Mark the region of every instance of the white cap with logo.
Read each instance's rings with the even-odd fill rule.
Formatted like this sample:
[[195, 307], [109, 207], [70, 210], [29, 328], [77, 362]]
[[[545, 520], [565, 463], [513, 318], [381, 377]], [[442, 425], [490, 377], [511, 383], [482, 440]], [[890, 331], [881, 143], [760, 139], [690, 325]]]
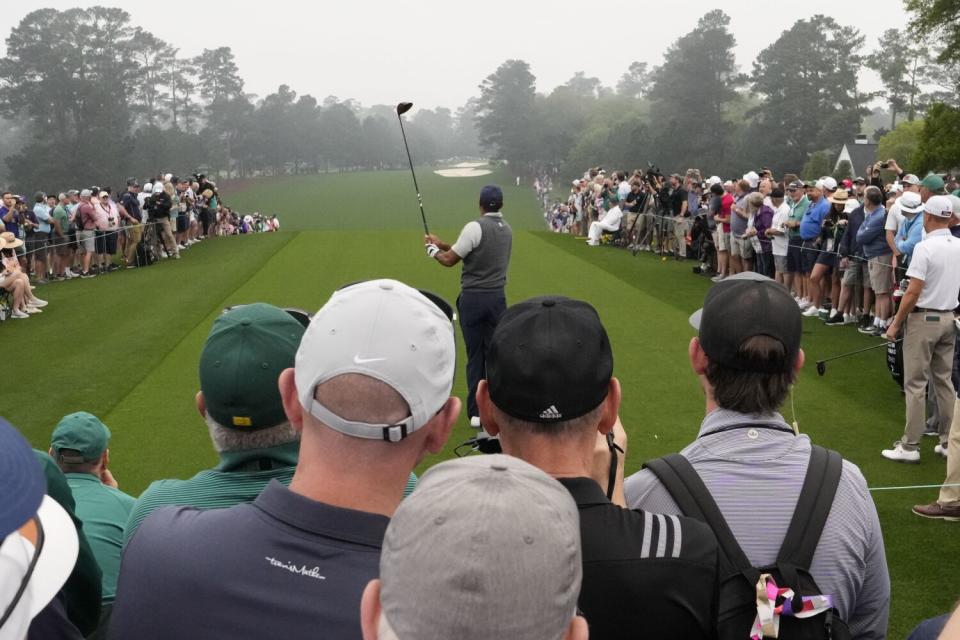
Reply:
[[[330, 428], [353, 437], [397, 442], [425, 425], [441, 410], [450, 396], [454, 377], [456, 352], [452, 319], [438, 304], [419, 291], [396, 280], [382, 279], [353, 284], [337, 291], [315, 315], [301, 341], [295, 360], [295, 382], [300, 403], [306, 411]], [[315, 399], [316, 386], [343, 374], [360, 374], [383, 382], [398, 392], [408, 404], [411, 415], [399, 424], [371, 424], [351, 421], [334, 414]]]
[[954, 214], [953, 202], [948, 196], [942, 195], [936, 195], [930, 197], [924, 204], [924, 212], [929, 215], [942, 218], [951, 218]]

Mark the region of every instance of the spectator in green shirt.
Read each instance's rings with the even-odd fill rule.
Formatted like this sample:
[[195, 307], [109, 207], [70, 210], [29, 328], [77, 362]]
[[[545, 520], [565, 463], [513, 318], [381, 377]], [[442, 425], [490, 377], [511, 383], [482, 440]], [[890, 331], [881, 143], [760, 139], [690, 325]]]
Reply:
[[135, 499], [121, 491], [109, 468], [109, 448], [110, 430], [95, 416], [86, 412], [76, 412], [63, 417], [53, 431], [49, 453], [65, 476], [76, 503], [76, 514], [83, 524], [83, 529], [102, 572], [102, 591], [103, 611], [100, 624], [101, 629], [105, 629], [110, 607], [115, 596], [124, 538], [123, 531]]

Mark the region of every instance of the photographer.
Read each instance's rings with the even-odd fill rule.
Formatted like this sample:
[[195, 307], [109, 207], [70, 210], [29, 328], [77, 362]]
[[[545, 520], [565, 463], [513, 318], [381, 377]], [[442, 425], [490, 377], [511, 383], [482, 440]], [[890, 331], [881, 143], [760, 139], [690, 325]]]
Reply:
[[[165, 188], [164, 183], [157, 181], [153, 186], [153, 195], [145, 200], [145, 205], [150, 222], [155, 225], [152, 244], [155, 255], [159, 256], [163, 254], [161, 250], [161, 242], [166, 251], [166, 255], [179, 259], [179, 251], [172, 232], [170, 217], [173, 204], [171, 196]], [[174, 191], [171, 186], [170, 191]]]
[[686, 258], [686, 236], [690, 226], [689, 196], [688, 191], [682, 187], [682, 178], [677, 174], [671, 174], [669, 181], [669, 186], [665, 200], [668, 210], [673, 217], [673, 237], [676, 243], [675, 256], [681, 260]]

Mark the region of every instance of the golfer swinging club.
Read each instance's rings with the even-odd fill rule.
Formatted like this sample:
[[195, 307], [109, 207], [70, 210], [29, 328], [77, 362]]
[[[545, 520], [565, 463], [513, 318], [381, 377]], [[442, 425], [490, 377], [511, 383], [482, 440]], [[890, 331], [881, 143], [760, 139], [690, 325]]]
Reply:
[[427, 255], [447, 267], [452, 267], [462, 260], [461, 291], [456, 302], [468, 359], [466, 367], [468, 390], [467, 407], [471, 428], [480, 429], [481, 425], [475, 396], [479, 381], [485, 377], [485, 354], [497, 324], [506, 309], [505, 286], [512, 245], [512, 230], [502, 216], [503, 194], [499, 186], [490, 185], [482, 187], [479, 200], [480, 217], [466, 224], [454, 245], [447, 244], [431, 233], [425, 236]]

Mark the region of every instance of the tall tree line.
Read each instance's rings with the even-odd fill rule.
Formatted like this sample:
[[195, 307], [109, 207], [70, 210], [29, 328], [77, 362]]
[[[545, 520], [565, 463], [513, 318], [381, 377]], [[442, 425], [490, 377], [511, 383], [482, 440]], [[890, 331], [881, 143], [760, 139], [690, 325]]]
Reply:
[[[0, 61], [0, 156], [6, 168], [0, 174], [9, 185], [26, 187], [113, 183], [129, 175], [144, 177], [162, 170], [200, 169], [232, 176], [290, 173], [401, 166], [405, 161], [393, 106], [381, 105], [363, 108], [353, 100], [299, 95], [287, 84], [260, 99], [245, 92], [242, 77], [230, 47], [209, 48], [190, 58], [156, 35], [133, 24], [128, 13], [120, 8], [93, 7], [89, 9], [39, 10], [26, 15], [6, 39], [7, 53]], [[475, 104], [470, 102], [455, 112], [445, 108], [417, 111], [407, 128], [419, 162], [431, 163], [447, 157], [480, 155], [474, 123]]]
[[[476, 96], [455, 111], [445, 108], [418, 111], [406, 129], [419, 163], [483, 154], [509, 163], [519, 173], [553, 167], [576, 173], [589, 165], [644, 167], [648, 161], [669, 172], [696, 166], [724, 176], [764, 164], [778, 172], [799, 170], [811, 160], [822, 163], [858, 134], [869, 104], [882, 99], [889, 113], [886, 146], [911, 153], [912, 170], [960, 165], [957, 149], [939, 140], [960, 127], [960, 0], [906, 0], [912, 19], [881, 34], [867, 34], [823, 14], [800, 19], [770, 42], [744, 72], [736, 64], [729, 16], [719, 9], [706, 13], [667, 49], [659, 66], [639, 61], [628, 64], [614, 88], [580, 72], [549, 92], [540, 91], [528, 62], [508, 59], [481, 82]], [[0, 59], [0, 158], [6, 159], [7, 182], [22, 186], [107, 183], [129, 175], [147, 176], [163, 168], [193, 168], [237, 176], [401, 167], [405, 160], [392, 105], [362, 106], [350, 99], [300, 95], [286, 83], [262, 99], [248, 94], [230, 47], [211, 48], [192, 58], [132, 22], [121, 8], [34, 10], [9, 32], [6, 57]], [[867, 94], [857, 84], [862, 68], [875, 69], [883, 84], [879, 91]]]
[[[546, 95], [538, 92], [530, 66], [522, 60], [508, 60], [480, 84], [478, 123], [482, 144], [496, 156], [523, 167], [558, 167], [573, 175], [587, 166], [645, 167], [648, 161], [669, 172], [697, 166], [722, 175], [736, 175], [748, 168], [769, 167], [777, 172], [800, 171], [810, 162], [833, 169], [831, 159], [859, 133], [870, 104], [880, 98], [890, 113], [889, 129], [875, 130], [875, 140], [904, 123], [907, 131], [923, 130], [911, 125], [917, 119], [937, 117], [938, 138], [948, 129], [949, 117], [960, 105], [960, 26], [960, 0], [908, 0], [907, 8], [919, 17], [912, 28], [892, 28], [881, 34], [868, 34], [822, 14], [798, 20], [761, 51], [748, 73], [737, 68], [729, 17], [721, 10], [710, 11], [665, 51], [661, 65], [650, 68], [642, 61], [630, 63], [614, 89], [580, 73]], [[960, 156], [925, 153], [912, 157], [916, 142], [902, 162], [920, 169], [951, 168], [960, 164]], [[878, 71], [882, 84], [880, 91], [867, 93], [858, 86], [858, 74], [863, 67]], [[928, 46], [934, 34], [940, 47]], [[865, 51], [868, 40], [874, 49]]]

